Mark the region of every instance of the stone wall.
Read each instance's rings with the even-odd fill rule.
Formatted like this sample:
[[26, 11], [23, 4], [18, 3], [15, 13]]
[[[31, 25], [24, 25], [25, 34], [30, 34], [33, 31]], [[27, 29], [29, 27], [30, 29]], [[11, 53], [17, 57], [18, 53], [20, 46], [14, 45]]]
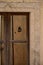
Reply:
[[40, 37], [41, 35], [40, 40], [41, 38], [40, 43], [40, 58], [41, 64], [39, 65], [43, 65], [43, 2], [41, 3], [40, 4], [40, 19], [41, 17], [40, 24], [41, 24], [40, 28], [41, 26], [40, 30], [41, 34], [40, 33]]
[[0, 1], [7, 2], [38, 2], [40, 0], [0, 0]]

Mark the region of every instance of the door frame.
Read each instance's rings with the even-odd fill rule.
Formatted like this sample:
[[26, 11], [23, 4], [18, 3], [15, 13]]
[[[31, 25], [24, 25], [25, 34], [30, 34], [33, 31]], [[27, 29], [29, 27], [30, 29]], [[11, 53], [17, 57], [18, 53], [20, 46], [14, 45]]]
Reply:
[[[5, 48], [7, 52], [7, 49], [6, 48], [8, 48], [8, 44], [6, 44], [6, 43], [12, 43], [12, 48], [13, 50], [12, 51], [13, 51], [13, 56], [14, 56], [14, 46], [13, 43], [19, 43], [20, 42], [20, 43], [26, 43], [27, 42], [27, 51], [28, 51], [28, 57], [27, 60], [28, 60], [28, 65], [30, 65], [30, 32], [29, 32], [30, 29], [29, 27], [31, 26], [29, 24], [30, 22], [29, 22], [30, 13], [26, 12], [24, 14], [23, 12], [19, 13], [18, 12], [12, 12], [12, 13], [11, 12], [2, 12], [2, 13], [0, 13], [1, 16], [1, 25], [2, 25], [2, 23], [4, 22], [4, 27], [5, 29], [4, 29], [4, 33], [5, 33], [5, 40], [2, 40], [4, 44], [5, 43], [5, 45], [6, 47]], [[27, 40], [26, 41], [19, 40], [19, 41], [16, 40], [16, 41], [14, 40], [14, 42], [11, 41], [11, 42], [8, 42], [10, 40], [10, 35], [11, 33], [9, 33], [10, 31], [9, 29], [10, 29], [10, 26], [13, 26], [13, 18], [12, 18], [12, 25], [10, 25], [11, 24], [10, 17], [12, 16], [13, 17], [13, 15], [25, 15], [26, 16], [26, 36], [27, 36]], [[11, 31], [12, 31], [12, 40], [13, 40], [13, 27], [11, 28], [12, 29]], [[3, 65], [3, 58], [1, 57], [1, 64]], [[14, 57], [13, 57], [13, 65], [14, 65]], [[2, 21], [3, 18], [2, 18], [4, 16], [4, 21]], [[3, 55], [1, 50], [1, 56]], [[11, 57], [7, 55], [7, 57]], [[8, 62], [8, 59], [6, 63]], [[8, 17], [8, 19], [6, 19]], [[3, 36], [2, 37], [3, 38]], [[4, 42], [4, 41], [6, 41]], [[10, 50], [9, 51], [10, 52]], [[9, 19], [9, 20], [8, 20]], [[8, 21], [8, 22], [7, 21]], [[2, 27], [2, 26], [1, 26]], [[9, 28], [8, 27], [9, 27]], [[2, 31], [3, 32], [3, 31]], [[7, 32], [8, 31], [8, 32]], [[9, 35], [8, 34], [9, 34]], [[7, 45], [7, 46], [6, 45]], [[10, 47], [10, 46], [9, 46]], [[5, 50], [4, 50], [5, 51]], [[6, 53], [6, 52], [5, 52]], [[7, 65], [8, 65], [8, 64]]]

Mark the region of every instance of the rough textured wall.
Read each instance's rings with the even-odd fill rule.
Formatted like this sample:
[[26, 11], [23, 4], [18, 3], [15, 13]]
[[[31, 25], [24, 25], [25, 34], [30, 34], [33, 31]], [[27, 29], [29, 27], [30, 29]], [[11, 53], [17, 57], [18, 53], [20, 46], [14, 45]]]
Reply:
[[39, 65], [43, 65], [43, 1], [41, 4], [40, 10], [41, 8], [40, 13], [41, 17], [40, 15], [41, 19], [41, 22], [40, 20], [41, 26], [41, 38], [40, 49], [40, 58], [41, 64]]
[[38, 2], [38, 0], [0, 0], [1, 1], [2, 1], [5, 2], [3, 1], [8, 2]]

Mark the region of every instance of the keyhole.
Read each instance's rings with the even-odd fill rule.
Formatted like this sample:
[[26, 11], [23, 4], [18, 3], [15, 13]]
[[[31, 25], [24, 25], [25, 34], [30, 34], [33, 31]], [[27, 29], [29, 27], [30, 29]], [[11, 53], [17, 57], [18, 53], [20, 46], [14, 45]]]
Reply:
[[18, 32], [21, 32], [22, 30], [22, 28], [20, 27], [18, 27]]

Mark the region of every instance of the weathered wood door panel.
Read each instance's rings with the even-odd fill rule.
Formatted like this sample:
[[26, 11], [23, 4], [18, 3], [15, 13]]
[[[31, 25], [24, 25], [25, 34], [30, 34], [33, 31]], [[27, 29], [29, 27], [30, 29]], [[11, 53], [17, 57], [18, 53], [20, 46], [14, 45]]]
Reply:
[[15, 42], [14, 47], [15, 47], [14, 50], [14, 65], [27, 65], [28, 63], [28, 56], [27, 53], [28, 55], [27, 44], [23, 43], [18, 43], [16, 44]]
[[12, 57], [12, 43], [8, 41], [12, 40], [12, 36], [11, 33], [12, 35], [11, 26], [12, 23], [11, 22], [11, 17], [6, 14], [5, 15], [1, 15], [1, 41], [2, 39], [3, 43], [1, 43], [1, 65], [12, 65], [12, 60], [13, 62]]
[[[14, 16], [13, 17], [13, 23], [14, 35], [14, 40], [19, 40], [23, 41], [27, 39], [27, 34], [26, 36], [27, 31], [26, 26], [26, 15], [16, 15]], [[19, 30], [20, 27], [20, 32]]]
[[14, 65], [28, 65], [28, 58], [29, 60], [28, 56], [29, 58], [28, 53], [28, 48], [29, 50], [28, 46], [29, 42], [28, 44], [28, 31], [30, 30], [27, 29], [28, 25], [27, 27], [27, 22], [29, 22], [27, 19], [29, 18], [25, 15], [14, 15], [13, 18], [13, 37], [14, 35], [13, 39], [15, 40], [14, 47]]
[[29, 39], [29, 14], [9, 14], [5, 13], [7, 14], [1, 15], [1, 19], [0, 17], [1, 21], [0, 19], [1, 23], [0, 30], [2, 31], [0, 33], [1, 37], [0, 35], [0, 40], [3, 40], [3, 42], [0, 46], [2, 46], [3, 50], [1, 50], [0, 55], [0, 65], [29, 65], [29, 58], [30, 60], [29, 55], [30, 55], [29, 52], [29, 42], [30, 44]]

